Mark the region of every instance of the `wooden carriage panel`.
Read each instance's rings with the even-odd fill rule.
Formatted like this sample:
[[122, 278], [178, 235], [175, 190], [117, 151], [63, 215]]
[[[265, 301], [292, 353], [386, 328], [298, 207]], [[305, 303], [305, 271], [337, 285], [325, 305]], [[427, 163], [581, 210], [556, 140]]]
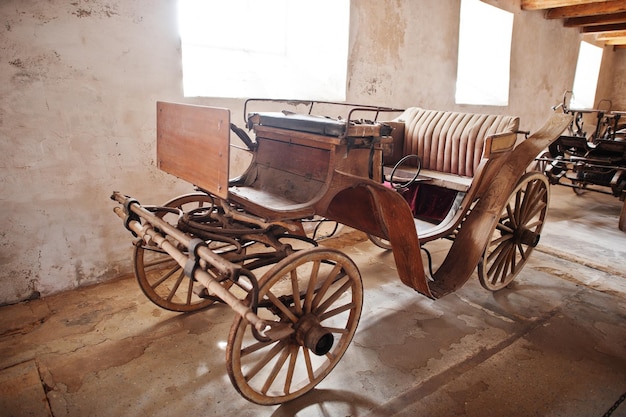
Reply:
[[230, 111], [227, 109], [162, 102], [157, 102], [157, 167], [214, 194], [219, 197], [226, 199], [228, 195], [230, 135]]
[[294, 144], [280, 141], [276, 141], [257, 137], [258, 146], [256, 158], [256, 163], [261, 166], [287, 172], [303, 178], [324, 181], [328, 175], [330, 152], [329, 150]]

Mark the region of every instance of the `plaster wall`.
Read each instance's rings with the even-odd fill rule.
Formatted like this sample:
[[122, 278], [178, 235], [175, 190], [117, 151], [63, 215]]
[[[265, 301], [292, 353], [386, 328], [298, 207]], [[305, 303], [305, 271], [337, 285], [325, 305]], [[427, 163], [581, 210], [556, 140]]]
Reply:
[[[226, 106], [240, 119], [244, 101], [232, 99], [189, 99], [182, 96], [181, 54], [177, 28], [175, 0], [90, 0], [66, 1], [4, 0], [0, 4], [0, 191], [3, 213], [0, 223], [0, 305], [43, 296], [80, 286], [108, 280], [131, 271], [130, 235], [112, 212], [111, 192], [117, 189], [147, 203], [160, 203], [194, 188], [158, 170], [155, 165], [155, 104], [157, 100]], [[520, 115], [523, 130], [536, 130], [547, 117], [549, 110], [572, 84], [580, 34], [556, 21], [544, 21], [542, 13], [521, 12], [517, 1], [491, 1], [515, 13], [510, 99], [509, 107], [458, 106], [454, 104], [459, 7], [459, 0], [385, 0], [352, 1], [347, 101], [401, 107], [417, 105], [430, 108]], [[606, 86], [617, 81], [620, 101], [623, 106], [625, 52], [611, 52], [606, 64], [612, 68]]]

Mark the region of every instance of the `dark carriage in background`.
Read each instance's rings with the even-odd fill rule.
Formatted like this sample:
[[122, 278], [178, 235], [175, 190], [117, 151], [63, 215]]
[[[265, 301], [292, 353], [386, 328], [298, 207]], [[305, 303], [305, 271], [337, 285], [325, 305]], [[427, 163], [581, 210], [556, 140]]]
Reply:
[[[578, 194], [590, 191], [613, 195], [623, 202], [618, 225], [620, 230], [626, 231], [626, 111], [611, 111], [609, 102], [607, 109], [591, 109], [583, 110], [570, 108], [568, 102], [571, 93], [567, 92], [558, 107], [566, 114], [570, 114], [574, 117], [566, 132], [562, 135], [545, 151], [537, 158], [539, 169], [545, 172], [551, 184], [570, 187]], [[584, 128], [585, 119], [592, 124], [590, 129]]]

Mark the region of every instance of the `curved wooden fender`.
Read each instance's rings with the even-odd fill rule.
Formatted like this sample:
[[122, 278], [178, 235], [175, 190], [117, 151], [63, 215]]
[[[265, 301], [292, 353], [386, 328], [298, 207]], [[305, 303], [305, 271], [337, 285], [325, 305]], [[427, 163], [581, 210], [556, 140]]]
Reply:
[[491, 232], [499, 219], [500, 213], [511, 192], [529, 165], [539, 153], [555, 140], [567, 127], [572, 120], [572, 116], [565, 114], [558, 114], [554, 113], [542, 128], [537, 131], [519, 145], [509, 154], [498, 172], [483, 180], [490, 185], [486, 190], [461, 226], [452, 246], [440, 268], [434, 274], [434, 281], [430, 285], [433, 296], [439, 298], [461, 287], [471, 276], [483, 253]]
[[427, 280], [423, 265], [418, 237], [411, 211], [407, 203], [399, 193], [374, 182], [342, 173], [335, 172], [345, 182], [353, 180], [353, 185], [340, 191], [333, 196], [324, 213], [319, 213], [326, 217], [373, 235], [388, 239], [393, 249], [393, 253], [399, 277], [404, 284], [433, 299]]

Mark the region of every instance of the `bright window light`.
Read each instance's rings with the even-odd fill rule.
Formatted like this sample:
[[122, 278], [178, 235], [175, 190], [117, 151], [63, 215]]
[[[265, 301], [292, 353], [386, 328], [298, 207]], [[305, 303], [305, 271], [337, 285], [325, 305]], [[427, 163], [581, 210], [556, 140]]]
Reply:
[[346, 96], [346, 83], [349, 31], [350, 0], [178, 0], [178, 14], [182, 48], [183, 84], [185, 96], [249, 98], [288, 98], [344, 101]]
[[461, 0], [457, 79], [455, 99], [457, 104], [493, 105], [504, 106], [508, 105], [510, 66], [510, 56], [513, 22], [513, 14], [477, 0]]
[[596, 90], [602, 58], [602, 48], [593, 45], [587, 42], [581, 41], [573, 87], [573, 93], [570, 104], [570, 107], [574, 109], [591, 109], [594, 107]]

